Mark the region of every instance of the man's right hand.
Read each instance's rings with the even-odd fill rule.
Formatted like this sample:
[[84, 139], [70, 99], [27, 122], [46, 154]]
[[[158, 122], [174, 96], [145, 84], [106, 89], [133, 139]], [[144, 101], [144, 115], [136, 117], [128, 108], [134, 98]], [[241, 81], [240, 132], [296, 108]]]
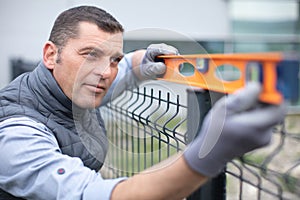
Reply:
[[285, 105], [262, 105], [258, 100], [260, 92], [260, 85], [257, 83], [249, 83], [247, 87], [231, 95], [223, 97], [214, 105], [204, 120], [202, 127], [198, 135], [193, 142], [189, 145], [184, 153], [184, 156], [188, 164], [192, 169], [201, 174], [210, 177], [216, 176], [225, 166], [227, 162], [248, 152], [266, 145], [270, 142], [272, 134], [272, 127], [282, 121], [283, 121], [285, 114]]

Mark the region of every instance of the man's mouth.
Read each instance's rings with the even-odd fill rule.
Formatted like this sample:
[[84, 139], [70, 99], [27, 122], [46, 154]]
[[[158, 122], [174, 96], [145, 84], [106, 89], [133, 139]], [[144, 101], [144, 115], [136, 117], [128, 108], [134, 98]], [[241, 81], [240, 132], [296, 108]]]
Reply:
[[94, 84], [86, 84], [87, 88], [91, 91], [95, 93], [102, 93], [106, 91], [106, 87], [105, 86], [101, 84], [96, 84], [98, 85]]

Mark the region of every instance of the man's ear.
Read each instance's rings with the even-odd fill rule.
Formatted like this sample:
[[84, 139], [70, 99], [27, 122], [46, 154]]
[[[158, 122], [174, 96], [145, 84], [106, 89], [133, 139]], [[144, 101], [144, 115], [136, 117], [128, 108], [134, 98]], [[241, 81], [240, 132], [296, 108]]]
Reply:
[[58, 55], [58, 49], [56, 45], [52, 42], [51, 41], [47, 41], [44, 45], [43, 52], [43, 61], [45, 65], [47, 68], [52, 70], [54, 67], [55, 66]]

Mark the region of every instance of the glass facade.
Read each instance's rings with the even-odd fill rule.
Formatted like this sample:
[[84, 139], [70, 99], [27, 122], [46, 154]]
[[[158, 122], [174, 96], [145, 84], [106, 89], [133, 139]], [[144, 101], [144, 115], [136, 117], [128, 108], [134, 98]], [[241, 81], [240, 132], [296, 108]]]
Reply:
[[296, 51], [300, 52], [300, 16], [299, 18], [300, 7], [299, 0], [231, 0], [228, 5], [231, 19], [232, 39], [229, 43], [231, 43], [233, 52], [275, 51]]
[[[287, 53], [292, 53], [300, 56], [300, 0], [229, 0], [228, 5], [231, 24], [231, 38], [225, 42], [225, 52], [273, 52], [275, 51]], [[293, 83], [293, 85], [287, 89], [295, 88], [293, 94], [300, 93]], [[300, 100], [296, 101], [291, 101], [292, 105], [300, 106]], [[288, 82], [291, 76], [291, 74], [285, 78], [289, 78], [283, 82]], [[277, 76], [287, 76], [281, 74]], [[296, 77], [294, 73], [292, 77]], [[287, 72], [290, 68], [284, 71]]]

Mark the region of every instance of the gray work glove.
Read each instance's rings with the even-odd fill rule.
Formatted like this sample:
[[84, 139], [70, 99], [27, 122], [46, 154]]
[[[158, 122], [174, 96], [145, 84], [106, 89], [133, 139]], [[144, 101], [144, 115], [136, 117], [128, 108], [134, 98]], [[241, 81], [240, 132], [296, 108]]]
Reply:
[[164, 74], [166, 70], [166, 65], [162, 62], [158, 62], [156, 58], [157, 56], [162, 55], [173, 55], [171, 54], [179, 55], [178, 51], [175, 47], [167, 45], [163, 43], [159, 44], [151, 44], [147, 49], [144, 57], [140, 66], [140, 72], [142, 76], [146, 79], [153, 79], [160, 75]]
[[278, 106], [274, 105], [264, 105], [258, 103], [258, 99], [260, 91], [260, 85], [257, 83], [249, 83], [245, 89], [241, 90], [234, 94], [222, 98], [214, 105], [205, 118], [201, 129], [198, 136], [194, 140], [187, 148], [184, 154], [184, 156], [189, 166], [194, 170], [203, 175], [210, 177], [216, 176], [225, 166], [227, 162], [248, 152], [266, 145], [270, 142], [272, 134], [272, 127], [280, 122], [282, 122], [284, 118], [286, 109], [283, 104]]

